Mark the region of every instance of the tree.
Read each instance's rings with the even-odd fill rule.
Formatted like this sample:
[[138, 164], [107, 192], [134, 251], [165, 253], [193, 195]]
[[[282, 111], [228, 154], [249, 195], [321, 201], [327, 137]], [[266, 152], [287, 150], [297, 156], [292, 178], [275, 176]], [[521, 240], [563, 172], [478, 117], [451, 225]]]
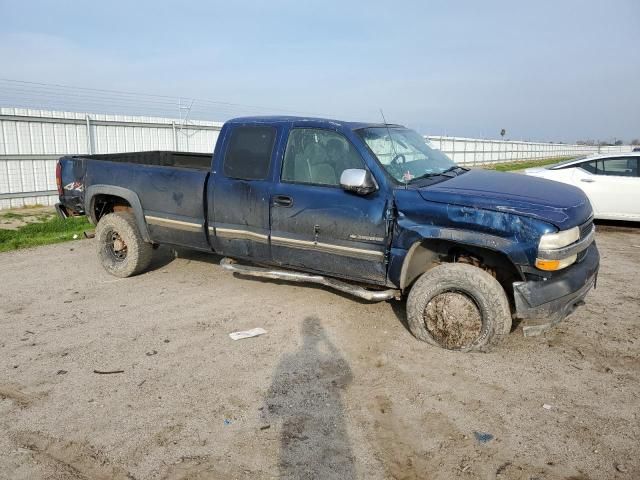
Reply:
[[616, 140], [614, 144], [615, 146], [619, 146], [623, 145], [623, 141], [621, 140]]
[[640, 139], [636, 138], [634, 139], [629, 143], [632, 145], [640, 145]]

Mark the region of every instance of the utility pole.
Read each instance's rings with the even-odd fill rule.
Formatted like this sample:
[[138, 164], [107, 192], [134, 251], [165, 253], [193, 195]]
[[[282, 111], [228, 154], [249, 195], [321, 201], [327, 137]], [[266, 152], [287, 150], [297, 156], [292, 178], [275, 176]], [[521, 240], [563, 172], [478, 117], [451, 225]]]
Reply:
[[[179, 132], [186, 137], [186, 151], [190, 151], [189, 140], [190, 136], [194, 135], [196, 132], [190, 134], [188, 133], [189, 117], [190, 116], [194, 101], [192, 98], [188, 105], [183, 106], [181, 97], [179, 97], [178, 102], [178, 106], [180, 122]], [[179, 150], [177, 144], [176, 146], [176, 150]]]

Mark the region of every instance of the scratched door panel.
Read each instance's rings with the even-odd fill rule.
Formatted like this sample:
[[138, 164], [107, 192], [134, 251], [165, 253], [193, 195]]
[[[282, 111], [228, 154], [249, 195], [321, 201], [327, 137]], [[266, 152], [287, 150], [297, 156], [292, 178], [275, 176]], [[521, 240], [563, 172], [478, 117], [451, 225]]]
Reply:
[[224, 153], [220, 158], [212, 174], [213, 181], [209, 181], [209, 207], [208, 211], [210, 234], [216, 233], [213, 237], [214, 249], [232, 257], [248, 258], [267, 262], [272, 258], [269, 246], [269, 203], [272, 184], [271, 178], [274, 153], [277, 145], [278, 129], [269, 125], [242, 125], [235, 125], [224, 139], [221, 149]]
[[273, 197], [288, 197], [293, 201], [289, 207], [271, 203], [271, 249], [274, 260], [282, 265], [329, 273], [346, 278], [371, 281], [383, 284], [385, 279], [385, 266], [384, 257], [386, 241], [386, 199], [377, 192], [362, 197], [345, 191], [338, 187], [333, 187], [285, 183], [280, 183], [273, 189]]
[[269, 233], [269, 201], [271, 186], [271, 181], [259, 181], [231, 180], [220, 177], [215, 184], [212, 194], [215, 216], [214, 221], [209, 220], [215, 228], [214, 246], [215, 250], [234, 257], [249, 258], [267, 260], [271, 258], [268, 239]]

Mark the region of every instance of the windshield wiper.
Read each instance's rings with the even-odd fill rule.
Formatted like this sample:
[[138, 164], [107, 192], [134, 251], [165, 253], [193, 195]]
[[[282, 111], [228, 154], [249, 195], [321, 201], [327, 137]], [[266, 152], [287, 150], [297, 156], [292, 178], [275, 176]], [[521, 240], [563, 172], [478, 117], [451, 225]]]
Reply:
[[461, 170], [464, 172], [468, 171], [469, 169], [455, 165], [441, 172], [440, 175], [460, 169]]
[[453, 176], [457, 176], [458, 174], [452, 176], [448, 175], [444, 175], [447, 173], [452, 172], [458, 169], [462, 170], [464, 172], [468, 171], [469, 169], [455, 165], [455, 166], [450, 167], [445, 170], [441, 172], [435, 173], [427, 173], [417, 177], [411, 179], [410, 184], [417, 180], [435, 177], [440, 176], [444, 176], [452, 178]]

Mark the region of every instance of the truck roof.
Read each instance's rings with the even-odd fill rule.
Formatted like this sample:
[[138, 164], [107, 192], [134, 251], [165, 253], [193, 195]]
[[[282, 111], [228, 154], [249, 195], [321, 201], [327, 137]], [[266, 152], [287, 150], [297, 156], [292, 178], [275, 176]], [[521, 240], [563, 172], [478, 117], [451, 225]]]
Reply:
[[268, 123], [272, 124], [283, 123], [293, 123], [308, 122], [316, 126], [336, 127], [336, 126], [353, 130], [370, 127], [402, 127], [402, 125], [392, 124], [346, 121], [331, 119], [316, 117], [294, 116], [270, 116], [255, 116], [239, 117], [231, 119], [226, 123], [231, 123], [236, 124], [240, 123], [245, 124], [250, 123], [263, 124]]

